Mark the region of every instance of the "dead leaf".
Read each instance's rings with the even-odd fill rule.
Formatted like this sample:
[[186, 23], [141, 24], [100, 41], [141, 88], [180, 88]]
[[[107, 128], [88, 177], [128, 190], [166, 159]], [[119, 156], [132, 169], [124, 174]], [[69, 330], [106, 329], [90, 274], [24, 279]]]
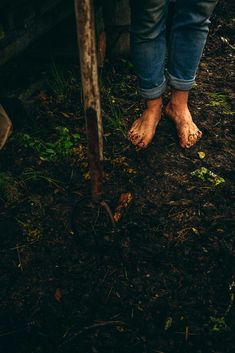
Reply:
[[167, 330], [170, 328], [171, 328], [173, 321], [172, 317], [168, 317], [166, 320], [164, 329]]
[[199, 233], [198, 229], [194, 227], [193, 226], [192, 230], [194, 234], [198, 235]]
[[113, 218], [115, 222], [119, 222], [122, 217], [123, 210], [127, 209], [131, 202], [133, 198], [132, 194], [130, 193], [122, 193], [119, 199], [118, 205], [115, 211]]
[[60, 288], [57, 288], [55, 292], [54, 297], [56, 301], [60, 302], [62, 297], [61, 290]]
[[69, 118], [70, 118], [70, 114], [65, 112], [59, 112], [64, 116], [62, 117]]
[[205, 152], [201, 151], [200, 152], [199, 150], [198, 155], [200, 159], [204, 159], [206, 155]]

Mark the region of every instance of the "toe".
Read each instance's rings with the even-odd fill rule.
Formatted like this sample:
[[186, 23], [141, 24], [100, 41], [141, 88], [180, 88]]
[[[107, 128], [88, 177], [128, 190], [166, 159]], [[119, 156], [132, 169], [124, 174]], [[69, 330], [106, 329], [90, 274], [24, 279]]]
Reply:
[[187, 134], [180, 134], [179, 136], [178, 134], [180, 144], [182, 148], [186, 148], [188, 144], [189, 146], [190, 142], [189, 140], [188, 142], [188, 139], [186, 135]]
[[185, 145], [185, 148], [189, 149], [190, 148], [194, 145], [193, 144], [189, 144], [189, 143]]
[[141, 140], [138, 144], [138, 147], [142, 149], [145, 149], [147, 146], [146, 142], [142, 139]]
[[134, 129], [133, 129], [129, 131], [128, 135], [129, 139], [135, 139], [136, 137], [137, 135], [138, 137], [138, 131], [137, 131]]
[[133, 133], [136, 129], [137, 128], [139, 123], [139, 119], [135, 120], [131, 127], [129, 131], [129, 133]]
[[193, 133], [194, 134], [189, 134], [188, 138], [188, 142], [189, 144], [192, 143], [197, 139], [197, 135]]
[[130, 136], [130, 140], [133, 142], [136, 141], [139, 137], [139, 135], [137, 134], [133, 134]]
[[197, 132], [197, 136], [199, 140], [202, 136], [202, 131], [198, 130]]
[[141, 143], [143, 136], [137, 135], [136, 135], [134, 139], [131, 139], [131, 142], [136, 146], [137, 146]]
[[189, 133], [188, 140], [187, 142], [181, 140], [181, 146], [184, 148], [189, 148], [193, 146], [201, 137], [202, 135], [202, 133], [199, 129], [196, 133], [190, 134]]
[[139, 144], [138, 143], [137, 147], [142, 149], [146, 148], [145, 143], [141, 140]]
[[139, 147], [143, 148], [147, 148], [152, 140], [152, 136], [144, 136], [139, 144]]

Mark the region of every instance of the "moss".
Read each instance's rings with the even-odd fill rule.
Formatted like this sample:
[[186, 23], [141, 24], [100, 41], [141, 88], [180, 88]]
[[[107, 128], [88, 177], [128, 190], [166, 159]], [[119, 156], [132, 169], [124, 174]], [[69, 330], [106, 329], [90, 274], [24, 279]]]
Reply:
[[235, 113], [230, 110], [232, 109], [230, 103], [229, 103], [227, 98], [226, 95], [220, 92], [211, 92], [213, 93], [208, 93], [209, 99], [210, 101], [208, 105], [212, 106], [213, 107], [218, 107], [222, 109], [224, 114], [228, 115], [232, 115]]

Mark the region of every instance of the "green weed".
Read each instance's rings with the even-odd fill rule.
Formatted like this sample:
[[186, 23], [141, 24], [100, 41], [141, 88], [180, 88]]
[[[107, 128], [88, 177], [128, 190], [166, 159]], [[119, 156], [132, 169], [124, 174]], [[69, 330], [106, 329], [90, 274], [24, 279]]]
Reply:
[[194, 170], [196, 171], [191, 172], [191, 175], [196, 177], [204, 181], [207, 181], [215, 185], [216, 186], [220, 184], [225, 182], [225, 180], [221, 177], [214, 173], [208, 169], [204, 167], [201, 167], [201, 168]]
[[24, 133], [19, 135], [18, 138], [23, 145], [23, 146], [27, 148], [31, 148], [32, 150], [38, 154], [40, 159], [50, 161], [55, 160], [59, 158], [68, 156], [72, 154], [73, 148], [80, 139], [80, 135], [77, 133], [71, 134], [68, 128], [64, 127], [56, 127], [56, 137], [54, 142], [46, 142], [38, 138], [36, 138], [28, 134]]
[[108, 111], [107, 114], [107, 127], [115, 133], [121, 134], [125, 138], [127, 134], [127, 123], [124, 118], [123, 115], [122, 111], [118, 103], [117, 99], [113, 96], [111, 94], [109, 90], [107, 90], [107, 95], [106, 95]]
[[230, 331], [231, 329], [228, 325], [226, 321], [227, 316], [228, 316], [232, 309], [234, 305], [235, 296], [234, 294], [235, 282], [233, 281], [229, 286], [230, 294], [229, 303], [223, 315], [219, 317], [210, 317], [210, 321], [212, 325], [212, 328], [209, 330], [213, 333], [217, 333], [221, 332]]
[[26, 168], [21, 175], [21, 178], [25, 183], [29, 181], [35, 181], [42, 180], [48, 183], [49, 184], [51, 184], [58, 188], [61, 188], [61, 184], [62, 184], [60, 181], [50, 177], [44, 174], [40, 171], [33, 168]]
[[220, 332], [229, 331], [230, 329], [226, 323], [224, 316], [220, 317], [210, 317], [210, 322], [211, 320], [212, 327], [210, 331], [213, 332]]

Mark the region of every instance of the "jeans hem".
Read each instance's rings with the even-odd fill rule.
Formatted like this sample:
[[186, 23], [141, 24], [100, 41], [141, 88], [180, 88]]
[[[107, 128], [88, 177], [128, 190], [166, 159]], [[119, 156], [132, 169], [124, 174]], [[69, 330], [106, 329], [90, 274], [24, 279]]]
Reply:
[[168, 72], [167, 73], [168, 79], [170, 84], [172, 88], [179, 90], [187, 91], [191, 89], [193, 86], [195, 82], [195, 76], [193, 79], [189, 80], [180, 79], [172, 75]]
[[155, 99], [160, 97], [164, 92], [166, 88], [166, 80], [164, 80], [163, 83], [156, 87], [149, 89], [143, 89], [139, 87], [138, 86], [138, 90], [141, 96], [146, 99]]

